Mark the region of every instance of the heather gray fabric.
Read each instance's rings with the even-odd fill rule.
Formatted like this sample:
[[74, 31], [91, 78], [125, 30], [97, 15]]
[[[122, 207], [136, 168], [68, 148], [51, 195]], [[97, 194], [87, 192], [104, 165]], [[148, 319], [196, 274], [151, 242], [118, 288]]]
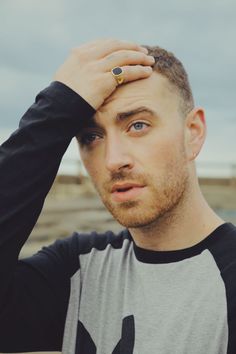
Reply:
[[[133, 243], [126, 239], [121, 248], [115, 249], [109, 243], [104, 250], [92, 249], [89, 253], [80, 255], [80, 268], [71, 280], [71, 292], [63, 343], [63, 354], [70, 354], [75, 353], [79, 342], [78, 327], [78, 320], [84, 331], [88, 332], [97, 349], [91, 352], [98, 354], [112, 354], [120, 351], [114, 351], [122, 335], [122, 321], [127, 318], [134, 321], [134, 349], [126, 353], [144, 354], [226, 354], [228, 338], [227, 309], [225, 286], [219, 270], [211, 253], [207, 249], [198, 255], [177, 262], [156, 264], [150, 264], [141, 262], [136, 258], [133, 247]], [[79, 354], [91, 354], [86, 352]]]

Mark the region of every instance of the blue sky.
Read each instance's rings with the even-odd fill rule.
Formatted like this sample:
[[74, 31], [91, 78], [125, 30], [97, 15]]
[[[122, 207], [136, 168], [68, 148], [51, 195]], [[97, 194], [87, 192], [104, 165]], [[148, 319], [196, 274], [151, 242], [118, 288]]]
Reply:
[[232, 0], [181, 0], [177, 1], [139, 0], [102, 0], [98, 1], [72, 0], [0, 0], [0, 43], [1, 47], [0, 64], [0, 129], [15, 129], [21, 116], [33, 101], [37, 93], [49, 84], [56, 69], [63, 61], [71, 48], [92, 39], [104, 37], [113, 37], [134, 40], [140, 43], [149, 44], [157, 44], [175, 53], [183, 62], [188, 72], [196, 103], [206, 108], [208, 127], [208, 138], [200, 158], [205, 161], [236, 161], [235, 153], [236, 149], [236, 112], [235, 108], [236, 98], [235, 86], [236, 78], [236, 47], [235, 43], [236, 33], [236, 2]]

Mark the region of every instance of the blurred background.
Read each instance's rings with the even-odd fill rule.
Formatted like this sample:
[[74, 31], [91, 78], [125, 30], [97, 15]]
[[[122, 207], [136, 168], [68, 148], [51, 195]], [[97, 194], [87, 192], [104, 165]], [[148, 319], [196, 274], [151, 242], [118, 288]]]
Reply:
[[[151, 0], [103, 0], [97, 1], [79, 0], [0, 0], [0, 42], [1, 46], [0, 65], [0, 141], [6, 138], [17, 126], [19, 119], [33, 101], [37, 93], [49, 84], [56, 70], [66, 57], [70, 49], [87, 41], [102, 37], [114, 37], [136, 41], [142, 44], [160, 45], [176, 54], [186, 67], [194, 93], [196, 104], [206, 108], [208, 128], [208, 139], [198, 160], [199, 175], [210, 176], [229, 176], [232, 172], [232, 166], [236, 161], [235, 155], [236, 147], [236, 113], [235, 109], [236, 95], [235, 91], [236, 73], [236, 47], [235, 43], [236, 33], [236, 2], [232, 0], [207, 0], [203, 1], [191, 0], [167, 0], [163, 1]], [[68, 173], [76, 174], [76, 168], [72, 160], [78, 158], [77, 148], [73, 141], [61, 168]]]
[[[196, 103], [205, 107], [208, 127], [208, 136], [204, 147], [197, 161], [197, 165], [202, 189], [209, 202], [219, 214], [228, 221], [236, 222], [236, 154], [236, 112], [235, 108], [236, 96], [235, 90], [236, 74], [236, 47], [235, 43], [236, 33], [236, 2], [232, 0], [167, 0], [163, 1], [151, 0], [102, 0], [98, 1], [76, 0], [0, 0], [0, 7], [0, 142], [2, 142], [17, 128], [19, 119], [33, 102], [36, 94], [50, 83], [54, 73], [67, 56], [71, 48], [93, 39], [104, 37], [113, 37], [136, 41], [142, 44], [159, 45], [173, 52], [184, 64], [189, 75]], [[55, 183], [46, 201], [44, 209], [30, 239], [29, 247], [24, 249], [23, 254], [27, 255], [37, 250], [42, 244], [50, 243], [54, 238], [64, 237], [74, 231], [113, 229], [117, 231], [120, 227], [105, 210], [96, 195], [81, 166], [76, 141], [72, 142], [64, 157]]]
[[[0, 144], [17, 128], [19, 119], [33, 102], [36, 94], [51, 82], [53, 74], [66, 57], [70, 49], [87, 41], [103, 37], [114, 37], [136, 41], [142, 44], [159, 45], [173, 52], [184, 64], [188, 72], [196, 103], [204, 107], [206, 111], [208, 130], [207, 141], [197, 161], [201, 187], [211, 206], [227, 221], [236, 222], [236, 111], [235, 107], [236, 99], [235, 87], [236, 77], [236, 2], [232, 0], [167, 0], [163, 1], [153, 0], [102, 0], [98, 1], [80, 0], [0, 0]], [[81, 165], [76, 144], [73, 140], [60, 167], [59, 174], [46, 200], [44, 208], [28, 242], [22, 251], [21, 256], [26, 256], [35, 252], [43, 245], [51, 243], [55, 238], [65, 237], [74, 231], [109, 230], [117, 231], [121, 228], [104, 208], [94, 191]]]

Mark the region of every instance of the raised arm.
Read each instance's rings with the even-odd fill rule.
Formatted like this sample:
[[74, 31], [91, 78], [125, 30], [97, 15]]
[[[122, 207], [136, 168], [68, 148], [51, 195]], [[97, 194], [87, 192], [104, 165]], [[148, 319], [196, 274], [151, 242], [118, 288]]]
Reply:
[[[111, 73], [111, 69], [117, 66], [122, 66], [125, 82], [148, 77], [151, 73], [151, 66], [152, 62], [146, 54], [144, 49], [132, 43], [114, 40], [102, 40], [87, 44], [73, 51], [54, 77], [54, 82], [37, 96], [35, 102], [24, 115], [19, 124], [19, 128], [0, 147], [0, 350], [3, 342], [7, 345], [6, 335], [13, 340], [21, 326], [29, 327], [29, 331], [33, 328], [39, 328], [33, 324], [39, 319], [35, 318], [25, 318], [25, 314], [34, 310], [35, 317], [40, 316], [40, 305], [32, 300], [32, 303], [24, 300], [25, 287], [19, 285], [23, 279], [25, 284], [32, 279], [33, 270], [22, 271], [18, 256], [21, 249], [33, 228], [41, 211], [46, 196], [49, 191], [58, 170], [62, 158], [72, 138], [77, 135], [83, 125], [91, 120], [96, 110], [102, 105], [104, 101], [117, 87], [117, 82]], [[69, 256], [64, 254], [51, 259], [48, 263], [54, 264], [55, 268], [59, 266], [57, 262], [66, 263]], [[32, 350], [46, 350], [42, 343], [43, 339], [36, 334], [35, 338], [41, 338], [38, 347], [26, 346]], [[4, 319], [15, 324], [12, 334], [10, 328], [2, 331], [4, 324]], [[49, 318], [41, 319], [41, 326], [50, 323]], [[53, 306], [53, 297], [50, 298], [47, 307]], [[35, 274], [36, 282], [40, 282], [40, 274]], [[49, 294], [45, 281], [45, 293], [41, 298]], [[30, 291], [37, 289], [37, 283]], [[44, 294], [44, 284], [40, 291]], [[25, 313], [21, 321], [21, 313]], [[56, 247], [53, 252], [59, 252]], [[43, 259], [39, 257], [39, 264]], [[1, 333], [5, 336], [1, 338]], [[50, 253], [46, 257], [50, 257]]]

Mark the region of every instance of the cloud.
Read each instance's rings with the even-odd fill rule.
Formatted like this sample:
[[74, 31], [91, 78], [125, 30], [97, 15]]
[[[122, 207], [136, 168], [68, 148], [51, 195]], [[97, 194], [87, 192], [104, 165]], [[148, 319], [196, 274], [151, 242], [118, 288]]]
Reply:
[[4, 82], [4, 85], [0, 85], [0, 95], [1, 99], [0, 114], [0, 128], [9, 127], [16, 127], [20, 118], [23, 114], [34, 101], [37, 92], [47, 86], [52, 79], [45, 75], [38, 74], [37, 72], [32, 73], [32, 72], [23, 71], [6, 67], [0, 67], [0, 73], [1, 81]]
[[160, 2], [153, 0], [122, 0], [118, 1], [112, 0], [89, 1], [85, 0], [17, 0], [1, 0], [0, 21], [0, 43], [1, 47], [0, 66], [0, 93], [1, 97], [0, 116], [0, 128], [16, 126], [21, 115], [33, 101], [36, 94], [44, 87], [48, 85], [54, 72], [67, 55], [70, 48], [92, 39], [100, 37], [114, 37], [134, 40], [141, 43], [161, 45], [174, 52], [183, 62], [188, 72], [197, 103], [206, 107], [209, 130], [204, 156], [233, 158], [231, 151], [235, 151], [234, 134], [236, 130], [235, 121], [235, 114], [236, 48], [235, 44], [236, 28], [235, 18], [236, 12], [236, 2], [232, 0], [207, 0], [203, 1], [195, 0], [167, 0]]

